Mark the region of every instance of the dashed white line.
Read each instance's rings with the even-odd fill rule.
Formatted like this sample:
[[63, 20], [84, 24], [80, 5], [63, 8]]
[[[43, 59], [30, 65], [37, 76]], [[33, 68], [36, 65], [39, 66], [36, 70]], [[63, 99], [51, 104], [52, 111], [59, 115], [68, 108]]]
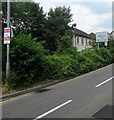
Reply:
[[72, 103], [72, 100], [68, 100], [68, 101], [54, 108], [43, 114], [39, 116], [32, 120], [37, 120], [42, 118], [53, 112], [66, 105], [70, 103], [71, 101]]
[[99, 84], [95, 86], [96, 88], [101, 86], [102, 85], [106, 83], [114, 78], [114, 76], [110, 78]]

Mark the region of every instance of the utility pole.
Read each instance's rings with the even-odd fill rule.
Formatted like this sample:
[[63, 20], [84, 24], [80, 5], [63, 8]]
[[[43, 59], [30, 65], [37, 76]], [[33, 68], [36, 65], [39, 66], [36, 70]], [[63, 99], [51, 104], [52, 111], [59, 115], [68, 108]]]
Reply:
[[[10, 67], [9, 54], [10, 44], [8, 42], [7, 47], [7, 56], [6, 69], [6, 77], [8, 77], [10, 73]], [[7, 0], [7, 28], [10, 28], [10, 0]]]

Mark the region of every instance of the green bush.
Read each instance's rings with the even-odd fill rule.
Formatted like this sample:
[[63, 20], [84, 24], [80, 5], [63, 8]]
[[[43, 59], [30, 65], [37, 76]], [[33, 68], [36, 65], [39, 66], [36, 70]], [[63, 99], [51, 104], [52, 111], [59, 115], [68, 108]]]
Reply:
[[78, 54], [77, 60], [79, 64], [79, 66], [78, 70], [77, 70], [79, 74], [81, 74], [89, 72], [97, 68], [96, 67], [96, 66], [94, 62], [89, 58], [82, 53]]
[[58, 79], [70, 76], [72, 76], [76, 75], [75, 70], [73, 65], [76, 65], [75, 60], [74, 60], [67, 55], [55, 55], [57, 54], [50, 56], [45, 56], [45, 58], [43, 64], [42, 63], [44, 71], [43, 72], [43, 77], [46, 79]]
[[58, 54], [59, 53], [63, 53], [65, 51], [67, 51], [65, 50], [72, 47], [72, 40], [71, 36], [66, 35], [62, 37], [61, 38], [58, 42], [57, 49]]
[[6, 82], [10, 90], [11, 89], [15, 89], [17, 85], [20, 80], [20, 79], [17, 75], [17, 74], [13, 72], [8, 76], [10, 77], [6, 78]]
[[114, 39], [110, 40], [108, 44], [109, 44], [108, 49], [110, 52], [112, 57], [112, 61], [110, 62], [114, 63], [114, 40], [112, 40]]
[[104, 66], [109, 64], [112, 63], [112, 56], [110, 50], [109, 50], [106, 48], [101, 48], [98, 50], [97, 48], [95, 51], [97, 54], [98, 55], [103, 59], [104, 59]]
[[98, 55], [96, 51], [92, 49], [90, 49], [86, 51], [86, 49], [82, 54], [84, 55], [93, 61], [94, 67], [94, 69], [96, 69], [104, 66], [105, 60], [99, 55]]
[[2, 80], [2, 85], [5, 85], [6, 83], [6, 76], [5, 72], [2, 71], [2, 78], [1, 76]]
[[[55, 55], [48, 55], [48, 51], [44, 49], [43, 44], [43, 42], [36, 42], [36, 39], [31, 36], [32, 35], [27, 35], [20, 33], [19, 35], [12, 39], [11, 46], [10, 56], [11, 70], [12, 72], [10, 76], [6, 79], [4, 79], [3, 84], [7, 83], [8, 87], [12, 89], [19, 87], [25, 87], [30, 85], [37, 81], [49, 79], [57, 79], [66, 78], [71, 76], [75, 76], [86, 73], [112, 63], [112, 60], [111, 49], [101, 48], [99, 50], [95, 48], [93, 49], [88, 49], [84, 51], [80, 52], [77, 52], [77, 49], [73, 47], [65, 47], [66, 42], [59, 45], [64, 45], [62, 50], [62, 46], [59, 46], [59, 48]], [[67, 39], [67, 37], [63, 37], [63, 41]]]
[[11, 48], [10, 55], [11, 55], [10, 59], [11, 67], [11, 71], [14, 71], [20, 79], [17, 83], [16, 86], [27, 86], [33, 83], [41, 78], [41, 71], [42, 69], [41, 62], [43, 58], [47, 52], [44, 48], [42, 44], [43, 43], [35, 42], [36, 40], [34, 37], [33, 39], [31, 35], [27, 35], [20, 33], [17, 37], [13, 38], [11, 44]]
[[113, 47], [109, 49], [111, 54], [112, 58], [111, 62], [114, 63], [114, 47]]

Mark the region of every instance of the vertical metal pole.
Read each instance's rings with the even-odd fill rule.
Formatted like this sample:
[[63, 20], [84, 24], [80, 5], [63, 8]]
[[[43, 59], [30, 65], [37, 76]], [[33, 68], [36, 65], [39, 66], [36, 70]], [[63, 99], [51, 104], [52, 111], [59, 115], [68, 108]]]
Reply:
[[[8, 77], [10, 73], [10, 67], [9, 56], [9, 52], [10, 46], [11, 45], [7, 44], [7, 57], [6, 70], [6, 77]], [[7, 0], [7, 26], [9, 29], [10, 25], [10, 0]]]

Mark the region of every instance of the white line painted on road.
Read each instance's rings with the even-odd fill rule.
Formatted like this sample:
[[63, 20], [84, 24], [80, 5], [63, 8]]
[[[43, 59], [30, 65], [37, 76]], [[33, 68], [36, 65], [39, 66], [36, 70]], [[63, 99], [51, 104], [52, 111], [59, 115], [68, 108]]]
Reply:
[[39, 116], [32, 120], [37, 120], [42, 118], [53, 112], [66, 105], [70, 103], [71, 101], [72, 103], [72, 100], [68, 100], [68, 101], [56, 107], [45, 113]]
[[99, 84], [95, 86], [96, 88], [106, 83], [114, 78], [114, 76], [110, 78]]

